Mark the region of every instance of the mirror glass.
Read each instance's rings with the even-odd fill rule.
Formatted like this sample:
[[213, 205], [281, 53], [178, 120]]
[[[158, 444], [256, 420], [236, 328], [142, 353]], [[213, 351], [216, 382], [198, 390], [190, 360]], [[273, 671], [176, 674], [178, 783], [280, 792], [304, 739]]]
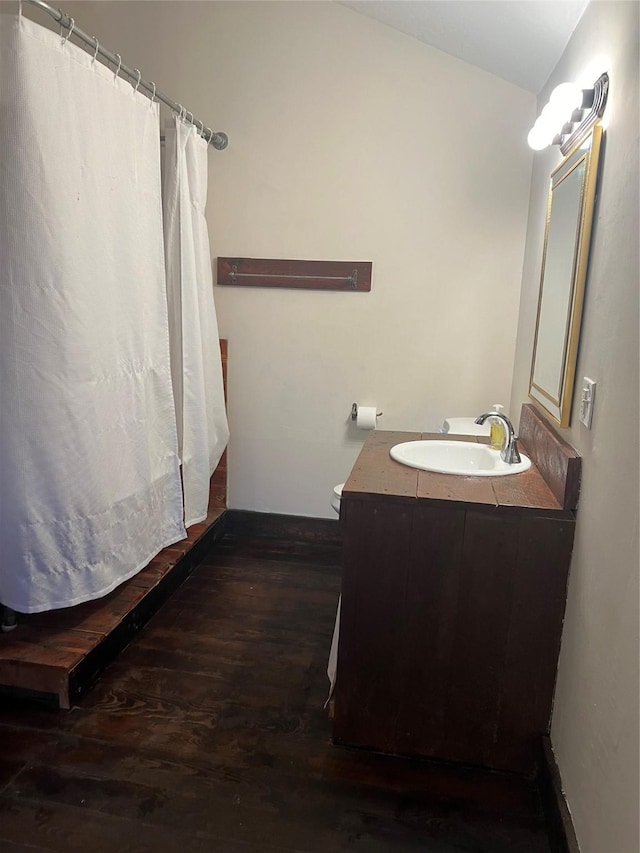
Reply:
[[602, 127], [596, 125], [581, 145], [567, 156], [551, 175], [534, 348], [532, 362], [529, 396], [561, 428], [569, 425], [587, 265]]

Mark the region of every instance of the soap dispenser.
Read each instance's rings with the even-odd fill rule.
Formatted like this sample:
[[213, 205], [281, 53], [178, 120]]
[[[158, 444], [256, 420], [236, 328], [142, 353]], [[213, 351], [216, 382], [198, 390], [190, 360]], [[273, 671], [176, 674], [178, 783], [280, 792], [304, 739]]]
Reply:
[[[500, 451], [504, 448], [506, 440], [505, 428], [503, 422], [497, 418], [490, 418], [490, 447], [495, 450]], [[504, 407], [502, 404], [494, 404], [491, 410], [497, 413], [501, 413]]]

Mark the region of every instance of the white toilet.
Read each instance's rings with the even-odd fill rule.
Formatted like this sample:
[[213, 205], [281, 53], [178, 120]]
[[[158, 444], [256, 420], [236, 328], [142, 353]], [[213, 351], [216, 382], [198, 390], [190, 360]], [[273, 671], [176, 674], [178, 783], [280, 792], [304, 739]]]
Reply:
[[332, 507], [339, 516], [340, 514], [340, 507], [342, 494], [342, 490], [345, 484], [346, 483], [340, 483], [334, 487], [332, 496], [330, 502]]

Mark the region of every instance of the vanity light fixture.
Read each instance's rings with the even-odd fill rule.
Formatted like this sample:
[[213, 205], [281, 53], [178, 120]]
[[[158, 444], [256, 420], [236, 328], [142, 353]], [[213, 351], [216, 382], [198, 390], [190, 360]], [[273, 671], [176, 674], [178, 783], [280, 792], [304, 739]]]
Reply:
[[562, 154], [566, 155], [604, 113], [607, 100], [609, 81], [606, 71], [597, 79], [592, 88], [582, 89], [575, 83], [562, 83], [553, 90], [547, 103], [527, 137], [528, 145], [535, 150], [541, 150], [550, 145], [559, 145]]

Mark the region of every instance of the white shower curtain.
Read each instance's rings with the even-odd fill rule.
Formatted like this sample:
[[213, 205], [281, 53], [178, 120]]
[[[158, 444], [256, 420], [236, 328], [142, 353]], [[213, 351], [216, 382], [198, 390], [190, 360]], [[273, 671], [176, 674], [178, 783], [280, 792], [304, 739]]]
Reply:
[[224, 397], [220, 347], [213, 293], [208, 234], [204, 211], [207, 193], [207, 143], [198, 135], [194, 126], [175, 118], [166, 126], [163, 201], [172, 376], [182, 468], [186, 527], [204, 520], [207, 514], [210, 477], [219, 462], [229, 437]]
[[162, 233], [158, 107], [90, 55], [54, 33], [19, 16], [0, 14], [0, 602], [20, 612], [34, 612], [76, 604], [105, 594], [140, 570], [158, 551], [185, 536], [170, 370]]

